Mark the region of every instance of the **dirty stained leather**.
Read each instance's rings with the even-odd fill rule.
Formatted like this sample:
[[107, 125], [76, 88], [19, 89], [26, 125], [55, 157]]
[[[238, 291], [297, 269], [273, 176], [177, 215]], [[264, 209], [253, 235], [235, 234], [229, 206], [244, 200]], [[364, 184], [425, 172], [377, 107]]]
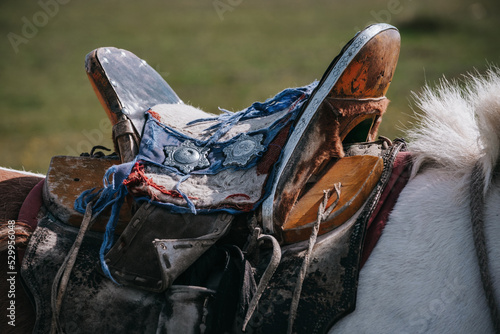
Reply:
[[[232, 324], [239, 301], [245, 300], [245, 296], [240, 296], [242, 283], [238, 280], [246, 280], [247, 291], [242, 291], [248, 295], [253, 291], [255, 284], [250, 277], [250, 267], [245, 265], [243, 254], [234, 247], [212, 249], [204, 254], [202, 258], [192, 266], [165, 292], [156, 292], [115, 284], [103, 275], [99, 268], [97, 259], [102, 238], [102, 233], [90, 231], [83, 242], [64, 297], [59, 319], [64, 333], [186, 333], [221, 333]], [[23, 280], [31, 292], [36, 308], [36, 322], [33, 333], [51, 333], [51, 290], [54, 279], [79, 230], [58, 220], [43, 208], [41, 209], [45, 213], [32, 237], [21, 268]], [[229, 303], [232, 307], [226, 308]]]
[[[63, 303], [60, 320], [65, 333], [105, 332], [110, 333], [169, 333], [174, 332], [197, 333], [242, 333], [242, 322], [257, 282], [268, 264], [270, 251], [262, 247], [259, 252], [233, 257], [223, 256], [213, 260], [213, 252], [206, 252], [164, 292], [157, 292], [124, 285], [115, 285], [101, 273], [98, 263], [98, 255], [103, 233], [89, 231], [85, 238], [69, 283]], [[366, 204], [348, 221], [336, 229], [319, 237], [314, 248], [304, 281], [293, 329], [294, 333], [324, 333], [340, 318], [354, 309], [356, 296], [360, 260], [366, 225], [390, 176], [393, 162], [398, 152], [405, 150], [405, 142], [397, 142], [391, 147], [384, 149], [380, 143], [360, 145], [356, 147], [357, 152], [378, 152], [384, 157], [384, 172]], [[35, 300], [37, 312], [36, 333], [46, 333], [50, 331], [51, 308], [50, 304], [52, 282], [76, 236], [78, 229], [61, 222], [46, 210], [45, 215], [32, 237], [22, 265], [22, 275]], [[284, 332], [287, 328], [290, 306], [298, 275], [307, 247], [307, 241], [281, 247], [281, 262], [268, 285], [244, 333]], [[135, 265], [145, 264], [157, 257], [153, 250], [147, 253]], [[230, 271], [226, 268], [231, 260], [238, 269]], [[125, 264], [131, 272], [134, 268], [132, 264]], [[229, 239], [219, 240], [218, 247]], [[226, 246], [238, 249], [236, 245]]]
[[[383, 152], [384, 164], [384, 170], [378, 183], [369, 198], [358, 212], [342, 225], [336, 229], [319, 237], [314, 247], [309, 266], [304, 280], [292, 333], [326, 333], [333, 324], [347, 314], [353, 311], [355, 306], [360, 262], [366, 230], [366, 225], [376, 207], [382, 193], [391, 175], [393, 163], [398, 153], [405, 150], [404, 142], [397, 141], [393, 146]], [[280, 264], [268, 285], [261, 299], [258, 307], [244, 333], [281, 333], [286, 331], [290, 314], [290, 306], [304, 256], [308, 246], [307, 241], [282, 247], [282, 255]], [[242, 334], [241, 327], [242, 319], [238, 317], [233, 332]], [[257, 266], [257, 270], [262, 273], [262, 264], [267, 260], [261, 260]], [[371, 145], [360, 145], [357, 149], [361, 149]]]

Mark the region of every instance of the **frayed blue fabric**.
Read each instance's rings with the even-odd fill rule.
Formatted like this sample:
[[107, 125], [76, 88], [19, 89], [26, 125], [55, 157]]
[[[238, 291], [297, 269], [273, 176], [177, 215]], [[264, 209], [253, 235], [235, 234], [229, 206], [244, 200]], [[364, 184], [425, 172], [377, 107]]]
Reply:
[[242, 111], [235, 113], [220, 108], [224, 113], [218, 117], [201, 119], [193, 121], [187, 124], [190, 125], [207, 121], [218, 121], [218, 123], [206, 129], [206, 131], [217, 130], [206, 142], [205, 146], [211, 145], [217, 142], [234, 126], [239, 122], [242, 121], [254, 118], [263, 117], [288, 108], [298, 99], [307, 92], [308, 88], [304, 87], [305, 88], [286, 89], [273, 98], [268, 100], [264, 103], [256, 102], [246, 109]]
[[[126, 188], [123, 184], [123, 182], [129, 175], [136, 161], [134, 161], [127, 163], [113, 166], [107, 170], [103, 178], [103, 188], [97, 191], [95, 188], [84, 191], [76, 200], [74, 204], [74, 209], [82, 214], [85, 213], [86, 206], [91, 202], [96, 201], [93, 205], [93, 215], [97, 216], [110, 205], [114, 204], [119, 196], [125, 197], [124, 190], [126, 193]], [[112, 182], [109, 182], [110, 178]]]
[[193, 214], [197, 214], [197, 210], [194, 204], [185, 193], [181, 191], [179, 187], [181, 183], [188, 179], [189, 177], [189, 175], [185, 175], [180, 179], [175, 188], [177, 192], [179, 192], [183, 198], [184, 198], [188, 205], [189, 209]]
[[[209, 121], [217, 123], [205, 129], [214, 133], [206, 140], [199, 140], [188, 136], [158, 121], [150, 113], [146, 112], [147, 119], [142, 136], [139, 153], [134, 161], [114, 166], [107, 170], [103, 179], [103, 188], [99, 190], [91, 189], [82, 193], [75, 202], [74, 206], [75, 210], [83, 214], [88, 203], [94, 202], [92, 207], [95, 216], [100, 214], [104, 210], [111, 205], [111, 215], [107, 224], [100, 252], [100, 260], [102, 269], [105, 275], [115, 282], [110, 273], [104, 257], [114, 244], [114, 236], [120, 210], [128, 191], [124, 183], [137, 161], [147, 169], [155, 169], [165, 175], [175, 176], [178, 181], [176, 189], [186, 201], [187, 207], [169, 203], [159, 202], [144, 196], [134, 198], [138, 202], [149, 202], [155, 205], [163, 207], [174, 213], [186, 213], [203, 214], [223, 211], [232, 214], [244, 212], [235, 208], [225, 207], [210, 209], [198, 209], [188, 196], [179, 189], [180, 184], [193, 175], [213, 175], [230, 168], [237, 170], [248, 169], [256, 166], [263, 152], [258, 154], [243, 165], [224, 165], [225, 154], [223, 149], [236, 142], [242, 135], [253, 136], [262, 134], [263, 139], [261, 144], [266, 149], [277, 135], [283, 128], [296, 120], [303, 106], [318, 84], [317, 80], [311, 84], [303, 87], [286, 89], [275, 96], [263, 102], [256, 102], [246, 109], [235, 113], [225, 110], [223, 114], [213, 118], [198, 119], [189, 124], [194, 124]], [[200, 147], [208, 149], [207, 158], [209, 162], [208, 166], [195, 169], [187, 173], [175, 167], [165, 165], [166, 156], [165, 147], [181, 145], [184, 141], [189, 141]], [[246, 120], [268, 116], [287, 109], [291, 109], [287, 113], [267, 127], [251, 132], [240, 134], [227, 141], [222, 142], [219, 140], [239, 122]], [[254, 210], [269, 195], [275, 172], [275, 167], [271, 172], [264, 188], [264, 193], [260, 201], [254, 205]]]
[[[288, 124], [296, 119], [303, 105], [319, 83], [316, 81], [311, 84], [303, 87], [286, 89], [275, 96], [264, 102], [256, 102], [246, 109], [235, 113], [225, 110], [223, 114], [216, 117], [200, 119], [192, 121], [188, 125], [210, 121], [217, 122], [204, 131], [215, 131], [208, 140], [200, 140], [186, 135], [160, 122], [148, 113], [139, 151], [138, 160], [166, 168], [179, 175], [193, 174], [210, 175], [216, 174], [225, 169], [231, 168], [236, 170], [252, 168], [256, 165], [261, 154], [257, 156], [243, 166], [223, 166], [224, 156], [224, 148], [233, 144], [243, 135], [251, 135], [263, 134], [264, 139], [262, 145], [267, 148], [278, 133]], [[184, 173], [177, 168], [163, 165], [165, 158], [164, 146], [177, 146], [186, 141], [193, 142], [197, 147], [209, 148], [208, 159], [211, 164], [207, 167], [194, 170], [189, 173]], [[222, 142], [219, 140], [239, 122], [251, 119], [264, 117], [281, 111], [293, 107], [288, 113], [268, 127], [238, 135], [227, 141]]]
[[[224, 149], [238, 141], [241, 136], [253, 136], [262, 134], [263, 138], [262, 144], [266, 150], [275, 137], [283, 128], [296, 120], [302, 107], [319, 83], [316, 81], [311, 84], [303, 87], [286, 89], [275, 96], [264, 102], [256, 102], [244, 110], [235, 113], [225, 110], [223, 114], [216, 117], [199, 119], [190, 122], [189, 125], [210, 121], [217, 122], [204, 130], [214, 132], [207, 140], [200, 140], [186, 135], [167, 125], [160, 122], [149, 113], [145, 113], [147, 118], [137, 159], [147, 168], [153, 166], [161, 169], [160, 173], [173, 177], [177, 175], [180, 179], [177, 184], [176, 189], [186, 201], [187, 207], [170, 203], [154, 202], [154, 204], [164, 207], [175, 213], [208, 213], [224, 211], [233, 214], [241, 213], [243, 211], [228, 207], [216, 207], [212, 209], [199, 209], [192, 202], [180, 189], [180, 185], [192, 175], [214, 175], [226, 169], [245, 170], [256, 166], [264, 151], [258, 153], [246, 165], [224, 165], [225, 154]], [[186, 173], [173, 166], [164, 165], [166, 154], [164, 148], [168, 146], [177, 147], [187, 140], [197, 146], [208, 149], [208, 167], [196, 169]], [[256, 118], [261, 118], [290, 108], [288, 112], [268, 126], [258, 130], [240, 134], [229, 140], [225, 141], [219, 140], [239, 122]], [[270, 184], [274, 178], [274, 173], [272, 172], [264, 188], [264, 193], [262, 199], [254, 205], [254, 210], [266, 198], [271, 189]], [[142, 201], [152, 201], [148, 198], [142, 197], [135, 200]]]
[[[118, 165], [112, 167], [107, 170], [103, 178], [103, 188], [97, 191], [94, 188], [83, 192], [75, 201], [74, 208], [77, 212], [84, 214], [87, 205], [94, 201], [93, 206], [93, 217], [97, 216], [107, 207], [111, 206], [111, 214], [107, 224], [99, 254], [101, 267], [105, 275], [115, 283], [118, 284], [111, 275], [108, 267], [104, 259], [105, 254], [110, 250], [114, 242], [115, 229], [118, 221], [119, 213], [125, 198], [128, 192], [126, 186], [122, 183], [130, 173], [136, 161]], [[111, 183], [108, 181], [111, 177]]]

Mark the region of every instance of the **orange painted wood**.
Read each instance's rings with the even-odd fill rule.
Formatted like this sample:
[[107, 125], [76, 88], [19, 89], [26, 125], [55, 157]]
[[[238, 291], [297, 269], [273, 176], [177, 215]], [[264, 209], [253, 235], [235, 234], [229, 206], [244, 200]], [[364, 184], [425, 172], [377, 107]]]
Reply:
[[392, 29], [390, 29], [380, 33], [367, 43], [356, 56], [339, 79], [330, 93], [330, 96], [334, 98], [375, 98], [385, 96], [393, 76], [395, 70], [400, 49], [400, 37], [398, 32]]
[[[104, 159], [85, 157], [56, 156], [52, 158], [45, 182], [44, 195], [44, 201], [50, 211], [62, 221], [72, 226], [79, 227], [83, 219], [83, 215], [74, 210], [74, 202], [83, 191], [94, 188], [98, 189], [103, 187], [103, 177], [106, 170], [115, 164], [121, 163], [119, 160], [111, 159]], [[131, 219], [131, 210], [126, 200], [122, 207], [116, 232], [121, 233]], [[105, 210], [91, 228], [91, 230], [103, 232], [109, 217], [109, 210]]]
[[341, 182], [341, 189], [339, 201], [327, 220], [320, 225], [319, 235], [323, 234], [328, 232], [339, 226], [355, 214], [361, 207], [367, 199], [377, 183], [383, 170], [383, 159], [378, 157], [365, 155], [360, 156], [345, 157], [338, 160], [314, 186], [301, 197], [293, 207], [286, 221], [282, 227], [282, 235], [285, 243], [292, 243], [305, 240], [309, 238], [314, 222], [317, 220], [318, 208], [324, 197], [324, 190], [331, 190], [327, 208], [335, 202], [337, 198], [334, 189], [334, 184]]

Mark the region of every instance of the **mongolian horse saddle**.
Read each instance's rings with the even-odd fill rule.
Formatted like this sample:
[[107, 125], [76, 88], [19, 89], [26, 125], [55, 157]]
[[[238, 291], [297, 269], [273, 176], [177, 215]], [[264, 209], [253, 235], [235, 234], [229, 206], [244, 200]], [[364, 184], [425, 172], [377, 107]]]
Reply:
[[[51, 306], [41, 312], [37, 304], [38, 327], [42, 332], [51, 326], [63, 331], [71, 327], [66, 313], [71, 297], [73, 307], [98, 310], [98, 314], [81, 320], [77, 327], [85, 331], [99, 331], [99, 315], [109, 333], [137, 330], [141, 332], [271, 332], [324, 332], [338, 319], [353, 309], [365, 230], [391, 175], [394, 160], [405, 143], [376, 140], [377, 130], [388, 103], [385, 95], [393, 76], [399, 53], [399, 32], [389, 24], [375, 24], [357, 34], [333, 61], [321, 79], [303, 87], [286, 89], [267, 101], [255, 103], [245, 110], [214, 115], [184, 104], [167, 83], [147, 63], [128, 51], [110, 47], [96, 49], [86, 56], [86, 70], [93, 87], [113, 125], [113, 139], [118, 157], [53, 157], [43, 192], [46, 213], [33, 237], [23, 263], [23, 274], [37, 301], [44, 296], [52, 300]], [[55, 278], [41, 282], [33, 273], [40, 269], [35, 262], [47, 259], [64, 266], [74, 266], [66, 275], [62, 269], [52, 268]], [[131, 312], [137, 318], [125, 325], [119, 316], [120, 312]], [[40, 320], [43, 316], [54, 319], [50, 325]]]

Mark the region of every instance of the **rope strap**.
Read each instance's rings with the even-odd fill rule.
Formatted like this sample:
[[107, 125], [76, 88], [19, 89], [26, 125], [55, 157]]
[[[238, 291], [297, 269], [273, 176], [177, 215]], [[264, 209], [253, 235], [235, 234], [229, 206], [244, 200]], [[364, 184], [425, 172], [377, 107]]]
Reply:
[[74, 242], [69, 252], [57, 273], [52, 286], [51, 295], [52, 320], [51, 325], [51, 334], [63, 333], [59, 320], [59, 315], [63, 299], [69, 280], [70, 275], [73, 268], [85, 234], [93, 221], [92, 216], [92, 205], [95, 203], [92, 201], [87, 204], [85, 214], [80, 229]]
[[315, 222], [309, 239], [308, 248], [304, 258], [294, 290], [290, 310], [290, 315], [289, 317], [287, 334], [291, 334], [293, 326], [297, 313], [297, 311], [303, 284], [309, 265], [312, 252], [316, 243], [320, 225], [324, 221], [325, 221], [336, 206], [340, 198], [341, 182], [334, 185], [337, 198], [333, 204], [327, 209], [326, 208], [329, 197], [329, 190], [324, 190], [324, 198], [318, 209], [318, 214], [316, 222]]
[[[288, 329], [287, 333], [291, 333], [295, 319], [302, 289], [302, 287], [309, 265], [311, 256], [316, 242], [320, 224], [327, 219], [337, 204], [340, 198], [341, 183], [337, 183], [334, 187], [337, 198], [333, 204], [326, 209], [330, 191], [328, 190], [324, 191], [324, 198], [318, 209], [318, 218], [314, 225], [309, 241], [308, 245], [299, 274], [296, 285], [294, 289], [290, 309], [290, 314], [288, 324]], [[273, 251], [270, 262], [260, 280], [255, 293], [251, 300], [243, 322], [242, 331], [245, 331], [248, 324], [254, 312], [263, 293], [281, 261], [281, 248], [278, 242], [273, 236], [265, 234], [261, 234], [261, 229], [258, 227], [254, 227], [254, 232], [252, 238], [250, 239], [248, 249], [253, 249], [258, 246], [257, 243], [266, 240], [272, 241]], [[256, 226], [255, 223], [250, 226]]]
[[500, 318], [499, 305], [495, 295], [489, 264], [484, 228], [484, 193], [485, 179], [479, 163], [476, 163], [472, 172], [470, 189], [471, 197], [470, 207], [471, 211], [471, 220], [474, 243], [479, 264], [481, 279], [483, 287], [490, 311], [491, 318], [493, 322], [494, 329], [496, 333], [500, 333]]
[[253, 314], [264, 291], [272, 277], [278, 266], [281, 260], [281, 248], [277, 240], [273, 236], [265, 234], [261, 234], [260, 228], [256, 227], [254, 232], [257, 236], [256, 240], [260, 242], [266, 240], [271, 241], [273, 248], [272, 256], [268, 265], [258, 284], [257, 289], [249, 304], [248, 310], [244, 319], [242, 330], [245, 331], [248, 323]]

